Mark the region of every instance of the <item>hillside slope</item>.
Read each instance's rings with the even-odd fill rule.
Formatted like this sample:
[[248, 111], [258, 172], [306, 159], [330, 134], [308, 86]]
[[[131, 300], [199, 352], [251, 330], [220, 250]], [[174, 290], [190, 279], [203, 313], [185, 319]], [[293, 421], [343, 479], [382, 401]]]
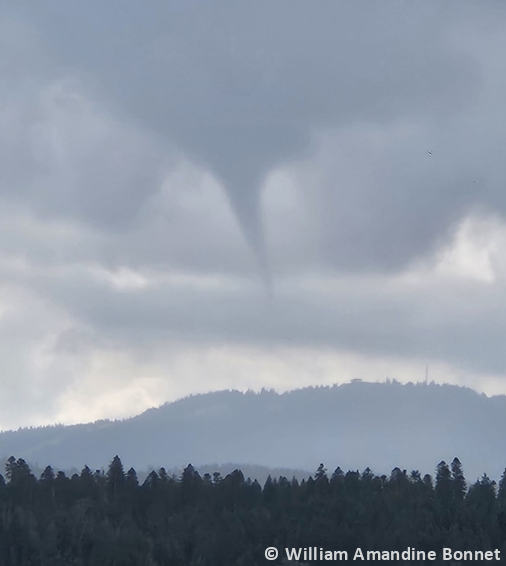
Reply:
[[45, 427], [0, 433], [0, 455], [7, 457], [12, 454], [42, 466], [48, 463], [61, 468], [82, 467], [85, 463], [94, 468], [106, 466], [115, 454], [119, 454], [125, 465], [145, 469], [149, 466], [171, 468], [191, 464], [231, 463], [314, 470], [321, 461], [331, 470], [338, 465], [345, 469], [363, 469], [369, 465], [376, 473], [388, 473], [394, 466], [431, 472], [440, 460], [450, 461], [456, 455], [463, 462], [468, 480], [473, 481], [485, 471], [498, 480], [506, 465], [506, 396], [498, 396], [489, 398], [466, 388], [447, 385], [352, 382], [342, 386], [307, 388], [280, 394], [267, 390], [260, 393], [225, 391], [193, 396], [149, 410], [133, 418], [122, 421], [102, 421], [81, 425]]

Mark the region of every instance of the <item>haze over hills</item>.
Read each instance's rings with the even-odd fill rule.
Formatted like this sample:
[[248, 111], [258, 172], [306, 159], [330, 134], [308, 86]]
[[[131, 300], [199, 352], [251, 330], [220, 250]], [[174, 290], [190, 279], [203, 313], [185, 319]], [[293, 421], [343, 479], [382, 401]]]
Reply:
[[506, 396], [487, 397], [470, 389], [451, 385], [355, 382], [339, 386], [307, 388], [280, 394], [273, 391], [251, 392], [225, 391], [191, 396], [122, 421], [99, 421], [89, 424], [22, 429], [0, 433], [0, 455], [22, 457], [41, 468], [47, 464], [66, 469], [88, 465], [93, 468], [106, 467], [115, 454], [119, 454], [126, 466], [143, 470], [150, 466], [172, 468], [184, 466], [190, 462], [196, 466], [233, 462], [237, 465], [249, 464], [274, 468], [314, 470], [321, 461], [331, 470], [338, 466], [344, 469], [364, 469], [369, 466], [374, 472], [388, 474], [394, 466], [431, 473], [440, 460], [450, 461], [456, 456], [462, 461], [467, 479], [473, 481], [484, 472], [498, 480], [506, 467]]

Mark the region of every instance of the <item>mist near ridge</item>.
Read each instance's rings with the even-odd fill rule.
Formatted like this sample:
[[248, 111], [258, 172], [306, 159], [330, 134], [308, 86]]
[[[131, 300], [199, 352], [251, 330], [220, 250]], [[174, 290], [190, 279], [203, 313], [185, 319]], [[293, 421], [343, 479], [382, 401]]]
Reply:
[[81, 425], [44, 427], [0, 433], [0, 457], [22, 457], [39, 468], [49, 464], [56, 468], [80, 470], [85, 464], [93, 468], [107, 467], [115, 453], [120, 455], [126, 467], [132, 466], [141, 471], [150, 467], [181, 468], [191, 462], [195, 466], [234, 463], [235, 467], [251, 465], [314, 471], [321, 461], [331, 471], [339, 465], [343, 470], [363, 470], [370, 466], [376, 474], [388, 474], [394, 467], [431, 473], [441, 460], [450, 461], [456, 456], [462, 461], [467, 480], [472, 482], [485, 473], [498, 481], [506, 466], [506, 396], [486, 397], [466, 388], [448, 385], [353, 382], [342, 386], [307, 388], [279, 394], [272, 391], [250, 392], [225, 391], [193, 396], [149, 410], [136, 417], [122, 421], [101, 421]]

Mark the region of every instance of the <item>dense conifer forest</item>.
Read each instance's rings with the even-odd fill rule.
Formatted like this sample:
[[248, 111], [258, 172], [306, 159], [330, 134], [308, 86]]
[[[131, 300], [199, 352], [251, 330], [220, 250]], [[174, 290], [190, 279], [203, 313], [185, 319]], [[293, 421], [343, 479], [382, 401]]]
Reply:
[[467, 487], [461, 463], [456, 457], [450, 465], [440, 461], [433, 475], [395, 468], [388, 477], [375, 475], [371, 470], [343, 472], [340, 468], [328, 473], [322, 463], [313, 476], [301, 481], [284, 477], [268, 478], [264, 485], [244, 477], [239, 469], [223, 478], [219, 473], [201, 475], [189, 464], [180, 477], [170, 477], [164, 468], [152, 471], [141, 485], [133, 468], [125, 472], [120, 458], [115, 456], [107, 471], [93, 471], [87, 467], [71, 477], [48, 466], [37, 479], [24, 459], [11, 457], [6, 463], [5, 478], [0, 475], [0, 563], [4, 566], [222, 566], [266, 564], [265, 549], [273, 546], [280, 550], [279, 559], [270, 563], [283, 563], [284, 549], [312, 547], [350, 552], [350, 558], [356, 550], [404, 550], [411, 547], [421, 551], [436, 551], [439, 557], [431, 564], [446, 563], [440, 560], [443, 546], [459, 550], [497, 550], [506, 555], [506, 471], [498, 485], [486, 475]]

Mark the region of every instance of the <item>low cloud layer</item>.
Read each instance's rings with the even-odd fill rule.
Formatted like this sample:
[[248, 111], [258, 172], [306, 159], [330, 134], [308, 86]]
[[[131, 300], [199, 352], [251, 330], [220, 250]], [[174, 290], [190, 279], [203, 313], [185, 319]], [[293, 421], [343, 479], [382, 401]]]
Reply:
[[[506, 198], [503, 188], [504, 104], [506, 85], [503, 62], [505, 9], [500, 5], [421, 3], [363, 1], [315, 6], [306, 2], [135, 2], [121, 8], [92, 1], [76, 6], [53, 0], [43, 6], [31, 1], [17, 7], [1, 2], [0, 150], [4, 157], [0, 175], [0, 358], [5, 375], [0, 384], [1, 427], [125, 415], [188, 393], [228, 387], [292, 387], [356, 377], [414, 379], [426, 364], [440, 368], [437, 379], [465, 383], [489, 392], [504, 392], [503, 311], [506, 306], [504, 257]], [[181, 352], [186, 352], [193, 362], [181, 364]], [[319, 357], [330, 360], [320, 372]]]

